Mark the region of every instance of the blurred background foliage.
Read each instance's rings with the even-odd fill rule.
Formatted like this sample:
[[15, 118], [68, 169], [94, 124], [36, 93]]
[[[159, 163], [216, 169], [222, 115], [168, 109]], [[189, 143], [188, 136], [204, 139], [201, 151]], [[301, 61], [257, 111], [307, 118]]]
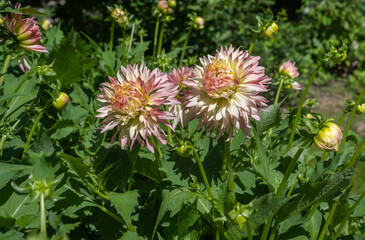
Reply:
[[[349, 47], [347, 59], [344, 64], [337, 66], [329, 64], [321, 71], [315, 82], [316, 85], [325, 85], [333, 79], [343, 81], [349, 90], [356, 90], [365, 83], [365, 0], [359, 0], [233, 0], [179, 0], [173, 14], [173, 20], [166, 25], [169, 30], [165, 32], [163, 45], [167, 52], [182, 47], [188, 30], [188, 14], [193, 12], [205, 19], [205, 29], [201, 31], [194, 31], [189, 41], [187, 57], [191, 57], [212, 54], [221, 46], [227, 45], [242, 46], [242, 49], [247, 49], [251, 41], [252, 31], [257, 26], [256, 15], [262, 15], [265, 10], [270, 9], [278, 19], [279, 31], [274, 39], [257, 41], [253, 54], [262, 57], [261, 64], [265, 66], [269, 75], [273, 77], [284, 58], [296, 62], [301, 74], [299, 81], [305, 82], [313, 71], [319, 58], [328, 47], [328, 39], [338, 45], [343, 40]], [[43, 9], [53, 20], [54, 25], [60, 22], [63, 30], [67, 32], [73, 27], [78, 31], [83, 31], [99, 43], [108, 43], [110, 22], [104, 20], [111, 14], [106, 7], [115, 4], [122, 5], [133, 17], [129, 20], [132, 24], [136, 20], [143, 20], [140, 24], [146, 31], [145, 41], [153, 41], [156, 18], [153, 14], [153, 10], [158, 2], [153, 0], [133, 1], [110, 1], [88, 0], [86, 5], [84, 1], [62, 0], [44, 1], [33, 0], [29, 1], [21, 1], [25, 5], [29, 5]], [[116, 35], [121, 41], [122, 31], [116, 31]], [[130, 33], [131, 23], [126, 31]], [[152, 48], [150, 43], [150, 53]]]

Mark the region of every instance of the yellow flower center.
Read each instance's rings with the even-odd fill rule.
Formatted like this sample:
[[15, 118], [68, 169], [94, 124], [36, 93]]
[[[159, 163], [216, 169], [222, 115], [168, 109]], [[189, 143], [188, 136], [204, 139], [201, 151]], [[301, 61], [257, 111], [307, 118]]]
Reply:
[[129, 83], [126, 83], [122, 85], [117, 85], [113, 87], [114, 94], [112, 97], [111, 101], [116, 111], [118, 111], [121, 115], [125, 116], [129, 115], [130, 116], [136, 116], [145, 104], [146, 101], [140, 91], [136, 87]]
[[204, 81], [203, 86], [208, 95], [214, 98], [227, 98], [234, 93], [234, 87], [237, 83], [238, 85], [238, 81], [235, 77], [235, 73], [229, 65], [223, 60], [214, 60], [211, 64], [207, 65], [204, 71], [204, 76], [203, 74]]

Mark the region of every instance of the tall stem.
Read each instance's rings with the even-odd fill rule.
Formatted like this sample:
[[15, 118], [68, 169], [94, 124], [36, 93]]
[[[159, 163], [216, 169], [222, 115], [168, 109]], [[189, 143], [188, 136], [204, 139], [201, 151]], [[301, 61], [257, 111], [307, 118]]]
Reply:
[[156, 142], [154, 137], [150, 137], [152, 138], [150, 139], [154, 149], [154, 153], [156, 162], [158, 166], [158, 167], [162, 167], [161, 159], [162, 157], [162, 152], [157, 142]]
[[134, 34], [135, 27], [135, 23], [133, 23], [132, 27], [131, 34], [128, 47], [128, 52], [129, 54], [132, 45]]
[[158, 46], [157, 55], [160, 55], [162, 48], [163, 37], [164, 31], [164, 27], [165, 21], [163, 21], [161, 25], [159, 37], [159, 41]]
[[282, 87], [283, 82], [283, 78], [282, 78], [279, 85], [276, 95], [273, 105], [274, 107], [278, 102], [278, 101]]
[[350, 114], [350, 116], [347, 122], [343, 135], [343, 140], [341, 142], [338, 153], [341, 153], [344, 147], [348, 133], [349, 130], [351, 126], [352, 121], [356, 112], [358, 106], [362, 100], [362, 99], [365, 94], [365, 86], [359, 96], [359, 97], [355, 103], [354, 107]]
[[39, 114], [34, 123], [31, 129], [29, 134], [28, 135], [24, 149], [23, 154], [23, 156], [27, 153], [30, 145], [30, 142], [32, 138], [32, 136], [37, 126], [37, 125], [41, 118], [44, 113], [44, 109], [45, 110], [44, 108]]
[[253, 240], [252, 231], [252, 229], [251, 224], [249, 219], [247, 219], [246, 224], [248, 236], [248, 240]]
[[318, 240], [323, 240], [324, 237], [327, 231], [327, 229], [330, 224], [332, 220], [332, 218], [334, 214], [338, 204], [338, 202], [334, 202], [332, 206], [326, 221], [321, 232], [319, 237]]
[[199, 168], [200, 171], [203, 179], [204, 184], [208, 192], [209, 197], [212, 199], [214, 199], [213, 193], [212, 192], [208, 181], [206, 175], [205, 171], [199, 156], [195, 149], [193, 149], [193, 153], [196, 160], [198, 164]]
[[3, 67], [1, 74], [0, 81], [0, 85], [2, 85], [6, 74], [7, 72], [8, 67], [11, 59], [11, 54], [10, 54], [6, 56]]
[[306, 96], [313, 81], [316, 75], [321, 67], [323, 63], [323, 60], [321, 60], [318, 64], [310, 79], [307, 84], [305, 89], [301, 97], [301, 98], [297, 112], [294, 120], [290, 136], [286, 151], [287, 152], [289, 151], [292, 145], [292, 144], [296, 130], [298, 123], [300, 115], [301, 117], [301, 112]]
[[275, 197], [279, 198], [282, 194], [288, 180], [290, 175], [292, 172], [295, 166], [297, 161], [304, 150], [305, 149], [300, 147], [297, 151], [295, 155], [292, 159], [286, 171], [282, 180], [275, 196]]
[[132, 164], [132, 166], [129, 179], [128, 180], [128, 191], [130, 191], [132, 186], [133, 178], [134, 173], [137, 160], [139, 149], [140, 151], [140, 144], [136, 143], [132, 149], [130, 149], [130, 152], [129, 157]]
[[113, 19], [112, 21], [111, 30], [110, 39], [109, 48], [109, 52], [112, 53], [113, 49], [114, 34], [115, 28], [115, 23]]
[[275, 216], [272, 216], [265, 225], [264, 228], [263, 232], [260, 239], [263, 240], [267, 240], [267, 236], [269, 232], [272, 221], [274, 217]]
[[44, 194], [45, 193], [41, 192], [40, 197], [40, 231], [42, 238], [43, 239], [47, 239], [46, 221], [46, 217], [45, 202]]
[[157, 43], [159, 28], [160, 20], [160, 16], [158, 16], [155, 27], [154, 39], [153, 46], [153, 57], [157, 56], [156, 55], [157, 45]]
[[335, 240], [337, 239], [341, 232], [348, 219], [351, 215], [357, 206], [360, 202], [365, 196], [365, 192], [364, 191], [361, 195], [353, 205], [346, 215], [343, 219], [333, 238], [331, 239]]
[[126, 37], [125, 28], [123, 28], [122, 35], [123, 39], [122, 42], [123, 40], [122, 46], [123, 44], [123, 56], [122, 61], [124, 64], [124, 60], [126, 59], [126, 46], [127, 48], [126, 43]]
[[255, 33], [251, 42], [248, 52], [249, 55], [251, 55], [254, 45], [258, 36], [258, 35], [259, 34]]
[[192, 25], [189, 30], [186, 38], [184, 42], [183, 48], [180, 59], [179, 65], [181, 66], [182, 62], [184, 58], [185, 53], [187, 44], [189, 39], [190, 38], [193, 26], [194, 25]]
[[[140, 42], [142, 45], [144, 41], [143, 40], [143, 35], [140, 35]], [[142, 54], [141, 59], [143, 63], [144, 61], [144, 52], [142, 52]]]
[[349, 163], [349, 167], [353, 166], [353, 165], [355, 162], [358, 156], [363, 149], [364, 149], [365, 145], [365, 137], [364, 137], [361, 142], [354, 154], [351, 159]]
[[234, 178], [233, 173], [231, 160], [230, 147], [230, 141], [226, 141], [225, 139], [224, 146], [224, 162], [228, 163], [227, 164], [227, 168], [229, 176], [229, 188], [232, 192], [234, 189]]

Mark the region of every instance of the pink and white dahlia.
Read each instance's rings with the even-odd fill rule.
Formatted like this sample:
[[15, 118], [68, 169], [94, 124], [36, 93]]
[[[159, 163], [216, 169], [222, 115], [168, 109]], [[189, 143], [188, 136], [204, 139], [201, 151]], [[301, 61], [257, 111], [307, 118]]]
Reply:
[[[41, 38], [40, 35], [40, 30], [38, 25], [36, 21], [32, 18], [28, 18], [22, 19], [21, 14], [11, 13], [11, 17], [5, 16], [3, 25], [5, 29], [6, 29], [14, 35], [14, 38], [20, 48], [22, 48], [28, 51], [43, 52], [48, 52], [44, 46], [37, 45]], [[16, 5], [16, 9], [20, 7], [20, 5]]]
[[299, 74], [298, 70], [295, 66], [294, 67], [295, 63], [293, 63], [289, 60], [281, 65], [279, 69], [279, 73], [286, 75], [292, 78], [296, 78]]
[[160, 110], [162, 105], [176, 105], [180, 103], [175, 97], [178, 92], [178, 87], [168, 81], [166, 74], [161, 73], [158, 69], [154, 69], [152, 72], [142, 64], [139, 68], [138, 65], [128, 65], [126, 69], [122, 66], [116, 77], [118, 78], [109, 77], [110, 82], [103, 83], [100, 90], [104, 93], [98, 96], [98, 101], [102, 102], [102, 106], [97, 110], [99, 114], [95, 116], [105, 120], [100, 124], [106, 124], [101, 129], [101, 133], [114, 129], [116, 126], [116, 131], [111, 140], [113, 144], [119, 132], [119, 140], [123, 150], [127, 143], [131, 150], [136, 140], [143, 146], [147, 146], [152, 152], [154, 152], [150, 137], [156, 137], [162, 144], [166, 144], [165, 133], [159, 124], [164, 124], [172, 129], [166, 120], [171, 120], [175, 118], [173, 114]]
[[[192, 69], [193, 68], [185, 67], [180, 67], [178, 68], [173, 70], [168, 76], [168, 80], [174, 84], [175, 85], [179, 87], [180, 93], [178, 96], [179, 100], [184, 100], [184, 90], [187, 86], [183, 83], [194, 76]], [[175, 118], [173, 121], [173, 128], [175, 129], [179, 122], [183, 128], [186, 122], [186, 115], [185, 111], [182, 106], [182, 104], [178, 104], [180, 105], [175, 105], [170, 107], [170, 111], [174, 116], [175, 114]]]
[[250, 56], [247, 51], [243, 52], [230, 46], [230, 47], [221, 48], [214, 57], [209, 55], [200, 59], [202, 67], [196, 66], [194, 70], [195, 77], [185, 82], [186, 85], [191, 88], [186, 96], [185, 108], [189, 110], [190, 120], [196, 118], [201, 118], [198, 127], [206, 126], [206, 131], [211, 132], [218, 128], [217, 139], [226, 133], [228, 134], [227, 141], [232, 138], [234, 130], [242, 129], [245, 134], [249, 137], [249, 128], [251, 128], [249, 120], [250, 117], [256, 120], [260, 120], [259, 113], [259, 109], [267, 107], [268, 100], [257, 94], [268, 91], [267, 86], [270, 82], [270, 78], [264, 74], [264, 67], [258, 66], [259, 57]]

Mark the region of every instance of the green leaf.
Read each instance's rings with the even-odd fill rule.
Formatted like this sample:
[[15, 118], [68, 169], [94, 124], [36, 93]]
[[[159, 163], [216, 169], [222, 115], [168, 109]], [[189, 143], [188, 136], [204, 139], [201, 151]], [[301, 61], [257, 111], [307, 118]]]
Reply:
[[16, 93], [18, 94], [13, 94], [7, 95], [0, 97], [0, 103], [1, 103], [6, 100], [12, 98], [20, 96], [26, 96], [28, 95], [22, 94]]
[[33, 150], [38, 153], [42, 151], [43, 151], [46, 157], [48, 157], [52, 155], [54, 151], [54, 149], [53, 145], [49, 139], [49, 138], [43, 126], [41, 129], [35, 141], [32, 146], [32, 150]]
[[212, 185], [212, 190], [214, 197], [214, 206], [223, 216], [228, 212], [233, 209], [235, 203], [234, 192], [230, 191], [229, 188], [229, 183], [228, 176], [224, 182], [222, 182], [218, 180], [218, 185]]
[[48, 41], [47, 42], [47, 47], [52, 50], [55, 45], [59, 45], [64, 37], [63, 31], [61, 29], [61, 24], [59, 23], [58, 25], [50, 29], [45, 33]]
[[317, 239], [320, 233], [322, 222], [323, 218], [321, 212], [320, 214], [319, 210], [316, 210], [310, 219], [309, 218], [308, 225], [308, 230], [310, 234], [312, 240], [313, 239]]
[[40, 12], [33, 8], [29, 6], [25, 6], [27, 7], [20, 8], [19, 11], [23, 13], [23, 14], [35, 16], [50, 17], [47, 14], [43, 13]]
[[135, 62], [141, 62], [142, 60], [142, 56], [148, 49], [150, 43], [149, 41], [147, 42], [140, 43], [140, 42], [135, 43], [135, 47], [130, 51], [130, 53], [133, 57]]
[[190, 230], [189, 227], [193, 226], [194, 223], [200, 218], [200, 214], [196, 211], [196, 209], [191, 206], [186, 206], [185, 208], [184, 206], [177, 216], [177, 230], [179, 238], [180, 239], [184, 239], [183, 237], [188, 234], [189, 234]]
[[256, 121], [254, 122], [256, 127], [257, 132], [259, 136], [265, 131], [280, 123], [281, 118], [280, 107], [281, 103], [279, 103], [274, 106], [271, 105], [267, 110], [263, 111], [260, 112], [260, 121]]
[[12, 230], [5, 233], [1, 233], [0, 231], [0, 240], [16, 240], [23, 239], [24, 234], [16, 231], [17, 230]]
[[147, 239], [140, 236], [137, 236], [139, 235], [135, 232], [127, 232], [119, 239], [122, 240], [145, 240]]
[[72, 83], [74, 83], [82, 80], [81, 74], [82, 72], [81, 64], [82, 60], [81, 59], [82, 57], [80, 53], [76, 51], [76, 49], [73, 45], [72, 39], [74, 31], [71, 31], [66, 38], [64, 38], [59, 46], [55, 48], [53, 52], [53, 56], [55, 60], [53, 67], [53, 69], [56, 73], [58, 79], [62, 82], [62, 86], [66, 87], [67, 86]]
[[89, 104], [89, 98], [83, 90], [78, 84], [74, 84], [73, 87], [73, 91], [70, 95], [70, 96], [72, 103], [77, 103], [85, 109], [89, 109], [90, 105]]
[[169, 211], [171, 211], [170, 213], [170, 217], [173, 217], [176, 213], [180, 211], [184, 203], [191, 202], [192, 202], [196, 199], [196, 195], [193, 193], [187, 190], [174, 189], [173, 191], [169, 192], [164, 191], [163, 194], [163, 200], [158, 214], [153, 233], [152, 238], [152, 240], [156, 232], [158, 226], [165, 214]]
[[76, 158], [72, 156], [65, 153], [62, 153], [61, 155], [61, 159], [67, 162], [70, 168], [71, 169], [79, 176], [81, 180], [84, 180], [89, 170], [89, 166], [83, 163], [83, 160], [79, 158]]
[[32, 168], [29, 166], [23, 165], [19, 165], [11, 164], [0, 162], [0, 189], [2, 189], [12, 178], [15, 174], [23, 170]]
[[138, 199], [139, 195], [137, 191], [130, 191], [122, 193], [110, 192], [109, 191], [108, 196], [110, 199], [111, 203], [116, 209], [119, 215], [121, 215], [126, 224], [128, 224], [131, 216], [132, 214], [135, 210], [135, 208], [138, 204]]

